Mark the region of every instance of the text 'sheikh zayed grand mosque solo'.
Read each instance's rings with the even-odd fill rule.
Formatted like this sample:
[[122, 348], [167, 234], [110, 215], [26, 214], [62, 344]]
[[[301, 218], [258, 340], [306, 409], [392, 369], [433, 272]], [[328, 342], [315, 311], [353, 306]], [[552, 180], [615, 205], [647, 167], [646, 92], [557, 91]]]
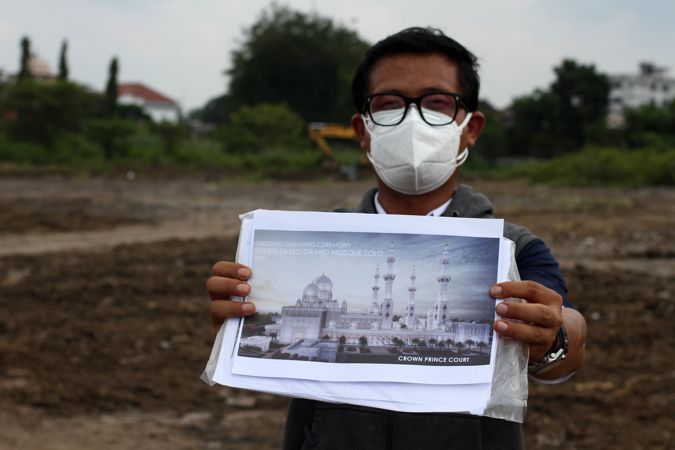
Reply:
[[[282, 307], [281, 316], [274, 316], [275, 323], [265, 325], [265, 336], [250, 336], [241, 338], [240, 346], [255, 346], [266, 352], [274, 336], [277, 343], [286, 345], [281, 352], [316, 361], [336, 362], [338, 343], [377, 347], [388, 347], [415, 346], [422, 342], [441, 343], [452, 342], [461, 346], [470, 345], [488, 350], [491, 339], [491, 323], [476, 323], [451, 319], [451, 306], [448, 299], [448, 290], [451, 279], [448, 269], [449, 253], [447, 243], [440, 258], [440, 274], [436, 277], [439, 287], [437, 301], [425, 314], [417, 315], [415, 301], [417, 277], [414, 266], [410, 275], [409, 296], [405, 312], [396, 322], [394, 316], [393, 282], [396, 277], [394, 266], [396, 259], [393, 241], [389, 248], [386, 273], [380, 276], [378, 264], [375, 271], [372, 289], [372, 302], [367, 313], [349, 312], [347, 301], [338, 302], [333, 296], [333, 283], [324, 273], [305, 287], [302, 298], [297, 299], [295, 305]], [[380, 278], [384, 279], [384, 298], [379, 302]], [[473, 358], [454, 358], [455, 362], [472, 364]], [[475, 364], [489, 364], [489, 358], [481, 358]], [[408, 357], [405, 361], [418, 361]], [[247, 355], [240, 350], [241, 357]]]

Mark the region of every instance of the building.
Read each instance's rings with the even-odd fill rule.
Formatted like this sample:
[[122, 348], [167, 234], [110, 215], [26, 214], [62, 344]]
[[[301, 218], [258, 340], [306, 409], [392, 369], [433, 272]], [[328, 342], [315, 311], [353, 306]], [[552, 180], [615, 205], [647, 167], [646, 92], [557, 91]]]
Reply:
[[118, 103], [124, 105], [134, 105], [138, 106], [156, 122], [168, 122], [175, 123], [179, 121], [181, 116], [180, 108], [174, 100], [141, 83], [123, 83], [118, 85]]
[[267, 352], [269, 348], [272, 338], [268, 336], [253, 336], [249, 337], [242, 337], [240, 341], [242, 346], [247, 346], [256, 347], [260, 349], [260, 351]]
[[608, 111], [608, 126], [616, 128], [624, 125], [624, 113], [626, 109], [636, 108], [650, 104], [663, 108], [675, 99], [675, 78], [668, 77], [667, 69], [653, 64], [644, 62], [639, 65], [639, 73], [623, 75], [610, 75], [610, 89]]
[[[57, 79], [52, 71], [47, 61], [41, 58], [35, 54], [31, 54], [27, 62], [27, 70], [33, 80], [44, 82], [51, 82]], [[7, 81], [16, 81], [18, 78], [18, 73], [7, 76]], [[2, 81], [4, 76], [2, 70], [0, 70], [0, 81]]]
[[[479, 323], [451, 320], [450, 315], [451, 307], [448, 296], [451, 277], [448, 272], [449, 254], [447, 244], [442, 252], [440, 260], [440, 270], [436, 280], [439, 286], [438, 298], [433, 307], [421, 315], [416, 313], [415, 297], [416, 291], [415, 283], [417, 276], [413, 267], [410, 277], [409, 298], [403, 315], [394, 322], [393, 283], [396, 277], [394, 266], [396, 259], [393, 242], [389, 249], [386, 274], [380, 275], [379, 265], [373, 277], [372, 296], [373, 300], [367, 312], [350, 312], [347, 301], [333, 298], [333, 282], [323, 273], [304, 288], [302, 296], [292, 305], [282, 307], [281, 316], [272, 324], [265, 325], [265, 334], [275, 336], [278, 343], [287, 345], [283, 352], [318, 358], [320, 350], [323, 354], [329, 351], [334, 357], [333, 349], [324, 348], [320, 343], [342, 341], [346, 344], [384, 346], [394, 346], [397, 339], [405, 345], [413, 345], [417, 342], [445, 342], [449, 339], [463, 343], [470, 339], [476, 346], [480, 343], [489, 344], [491, 336], [491, 323]], [[384, 279], [384, 297], [380, 300], [380, 278]]]

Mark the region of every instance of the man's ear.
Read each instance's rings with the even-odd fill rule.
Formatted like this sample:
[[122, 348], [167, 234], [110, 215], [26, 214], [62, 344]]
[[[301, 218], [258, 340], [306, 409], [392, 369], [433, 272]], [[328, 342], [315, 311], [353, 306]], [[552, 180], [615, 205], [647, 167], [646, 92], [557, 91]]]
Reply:
[[480, 134], [485, 124], [485, 115], [479, 111], [475, 111], [472, 115], [465, 129], [466, 141], [468, 147], [473, 147], [477, 141]]
[[355, 112], [351, 119], [351, 123], [354, 130], [359, 141], [360, 147], [364, 152], [369, 151], [370, 143], [370, 139], [361, 115]]

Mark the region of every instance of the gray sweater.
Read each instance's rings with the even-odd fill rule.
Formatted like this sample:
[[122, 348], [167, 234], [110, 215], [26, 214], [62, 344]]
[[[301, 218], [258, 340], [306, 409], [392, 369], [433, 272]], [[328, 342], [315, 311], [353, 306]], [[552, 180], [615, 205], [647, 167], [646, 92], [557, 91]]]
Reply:
[[[283, 446], [285, 450], [315, 449], [320, 450], [355, 450], [364, 449], [401, 450], [406, 449], [441, 450], [485, 450], [489, 449], [514, 450], [523, 448], [522, 428], [519, 423], [479, 416], [460, 414], [414, 413], [404, 413], [350, 405], [334, 404], [302, 399], [292, 399], [289, 408]], [[450, 217], [483, 218], [493, 218], [493, 207], [486, 197], [466, 186], [459, 186], [449, 207], [442, 215]], [[538, 238], [525, 228], [505, 222], [504, 236], [516, 242], [516, 257], [527, 244]], [[359, 206], [354, 209], [339, 209], [335, 211], [342, 212], [375, 213], [374, 198], [376, 191], [374, 187], [365, 194]]]

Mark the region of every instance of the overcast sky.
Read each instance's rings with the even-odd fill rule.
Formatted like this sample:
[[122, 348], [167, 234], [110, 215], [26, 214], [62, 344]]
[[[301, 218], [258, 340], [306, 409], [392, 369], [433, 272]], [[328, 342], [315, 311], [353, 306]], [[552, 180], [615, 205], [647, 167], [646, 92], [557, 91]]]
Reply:
[[[506, 106], [514, 97], [530, 93], [536, 87], [544, 88], [553, 80], [552, 68], [567, 56], [584, 63], [594, 63], [603, 73], [632, 73], [643, 59], [675, 69], [675, 2], [671, 0], [554, 1], [550, 0], [465, 1], [357, 0], [280, 0], [276, 3], [306, 12], [315, 12], [356, 30], [362, 38], [372, 43], [405, 27], [417, 25], [438, 27], [465, 45], [480, 58], [483, 83], [482, 97], [501, 107]], [[227, 80], [223, 73], [230, 65], [230, 52], [242, 39], [242, 30], [254, 22], [262, 10], [271, 4], [268, 0], [3, 0], [0, 15], [0, 69], [13, 74], [18, 70], [19, 42], [23, 35], [30, 36], [34, 51], [56, 70], [60, 44], [64, 37], [68, 39], [71, 78], [102, 91], [107, 77], [107, 68], [113, 54], [120, 58], [120, 81], [143, 81], [180, 102], [184, 108], [191, 109], [226, 90]]]

